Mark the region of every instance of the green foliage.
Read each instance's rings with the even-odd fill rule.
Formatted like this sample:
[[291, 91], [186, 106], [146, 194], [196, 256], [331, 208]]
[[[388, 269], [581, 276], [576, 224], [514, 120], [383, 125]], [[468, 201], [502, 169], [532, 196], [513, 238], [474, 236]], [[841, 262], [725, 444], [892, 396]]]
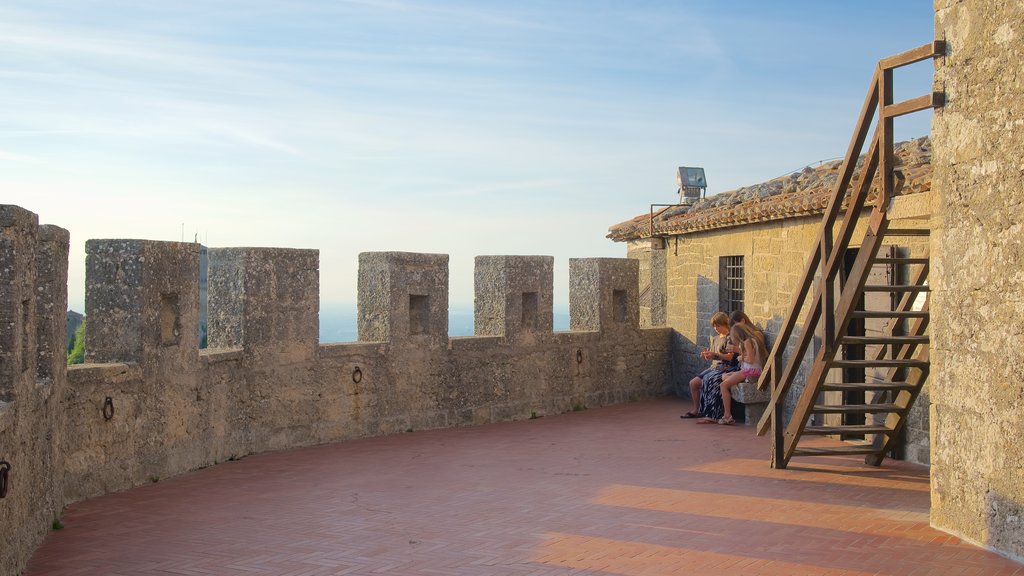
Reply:
[[63, 524], [62, 523], [59, 518], [54, 518], [51, 526], [54, 531], [60, 530], [64, 528]]
[[67, 364], [70, 365], [84, 363], [85, 349], [85, 326], [86, 322], [84, 319], [83, 321], [76, 330], [74, 336], [74, 343], [67, 357]]

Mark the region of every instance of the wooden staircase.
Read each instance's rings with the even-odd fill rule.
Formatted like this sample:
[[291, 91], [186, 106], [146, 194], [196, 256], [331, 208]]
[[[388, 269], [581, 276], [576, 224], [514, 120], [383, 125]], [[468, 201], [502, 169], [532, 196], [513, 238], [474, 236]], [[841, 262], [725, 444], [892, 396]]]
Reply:
[[[887, 211], [896, 191], [897, 174], [894, 169], [893, 118], [944, 104], [941, 92], [893, 104], [893, 69], [941, 55], [945, 52], [944, 42], [937, 41], [879, 61], [820, 229], [819, 234], [788, 313], [758, 383], [759, 388], [771, 387], [771, 399], [757, 430], [760, 436], [772, 429], [772, 467], [785, 468], [793, 456], [810, 456], [863, 454], [867, 463], [877, 466], [896, 445], [909, 412], [928, 377], [928, 252], [910, 257], [897, 255], [888, 247], [898, 244], [900, 237], [928, 236], [928, 229], [890, 229]], [[783, 406], [801, 367], [801, 361], [815, 337], [821, 340], [789, 420], [785, 422]], [[899, 283], [868, 281], [879, 266], [906, 271], [906, 280]], [[887, 320], [886, 328], [878, 334], [867, 335], [849, 332], [852, 322]], [[859, 221], [870, 208], [866, 229], [852, 261], [846, 259]], [[865, 295], [875, 293], [893, 295], [885, 309], [865, 309]], [[859, 181], [851, 185], [875, 113], [879, 118], [862, 166]], [[814, 447], [800, 441], [833, 434], [845, 440], [842, 444], [813, 442]], [[876, 199], [868, 206], [868, 196], [877, 173], [880, 183]], [[852, 379], [836, 375], [852, 373], [865, 376]], [[803, 323], [798, 333], [795, 329], [802, 314]]]

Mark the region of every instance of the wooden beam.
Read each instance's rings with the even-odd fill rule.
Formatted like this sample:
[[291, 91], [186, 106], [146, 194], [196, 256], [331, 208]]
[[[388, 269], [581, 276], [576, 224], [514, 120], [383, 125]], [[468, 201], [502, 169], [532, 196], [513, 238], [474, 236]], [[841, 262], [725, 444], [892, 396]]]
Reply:
[[[895, 164], [894, 151], [894, 129], [893, 118], [880, 115], [879, 122], [879, 146], [880, 158], [879, 169], [881, 180], [881, 190], [877, 200], [877, 205], [881, 210], [886, 211], [889, 203], [893, 196], [895, 185], [893, 170]], [[883, 69], [879, 85], [879, 107], [883, 110], [893, 104], [893, 71], [889, 69]]]
[[[790, 361], [785, 367], [777, 387], [773, 388], [771, 397], [768, 405], [758, 424], [756, 433], [760, 436], [765, 434], [772, 420], [774, 412], [773, 408], [780, 405], [799, 368], [800, 363], [810, 343], [813, 339], [815, 330], [821, 313], [821, 292], [820, 287], [815, 290], [815, 295], [796, 346], [791, 356]], [[777, 425], [781, 427], [781, 420]], [[777, 339], [776, 346], [780, 345]]]
[[906, 100], [901, 102], [885, 106], [882, 113], [883, 118], [893, 118], [930, 108], [942, 107], [944, 104], [944, 93], [940, 92], [933, 92], [933, 93]]
[[898, 54], [881, 59], [878, 64], [880, 68], [889, 70], [900, 67], [945, 54], [945, 42], [941, 40], [937, 40], [932, 42]]
[[838, 237], [839, 244], [842, 248], [834, 251], [830, 260], [825, 264], [826, 276], [834, 278], [842, 265], [846, 248], [850, 245], [853, 234], [860, 219], [860, 214], [866, 203], [866, 199], [876, 172], [879, 161], [878, 146], [878, 135], [876, 130], [864, 162], [858, 188], [852, 195]]

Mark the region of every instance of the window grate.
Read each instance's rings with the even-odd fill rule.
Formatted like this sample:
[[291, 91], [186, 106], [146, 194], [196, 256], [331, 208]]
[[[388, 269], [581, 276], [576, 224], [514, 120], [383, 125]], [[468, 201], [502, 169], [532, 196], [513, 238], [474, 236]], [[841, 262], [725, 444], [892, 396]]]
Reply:
[[719, 266], [720, 310], [730, 313], [734, 311], [743, 310], [744, 304], [744, 269], [743, 256], [725, 256], [720, 258]]

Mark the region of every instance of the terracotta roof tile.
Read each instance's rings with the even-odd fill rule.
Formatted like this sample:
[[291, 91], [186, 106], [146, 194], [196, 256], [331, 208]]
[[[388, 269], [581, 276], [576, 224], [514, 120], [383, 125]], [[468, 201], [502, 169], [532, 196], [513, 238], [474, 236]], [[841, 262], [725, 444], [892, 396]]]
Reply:
[[[815, 168], [808, 167], [795, 173], [760, 184], [714, 195], [689, 206], [668, 207], [654, 213], [653, 222], [650, 214], [643, 214], [610, 227], [608, 237], [615, 241], [626, 241], [656, 236], [678, 235], [800, 216], [818, 215], [825, 211], [841, 166], [841, 161], [832, 161]], [[928, 192], [931, 186], [931, 145], [928, 137], [899, 143], [895, 146], [896, 168], [902, 176], [902, 185], [897, 181], [897, 194], [904, 195]], [[877, 197], [879, 182], [877, 175], [869, 194], [869, 202]], [[859, 182], [859, 167], [863, 162], [862, 155], [850, 186]]]

